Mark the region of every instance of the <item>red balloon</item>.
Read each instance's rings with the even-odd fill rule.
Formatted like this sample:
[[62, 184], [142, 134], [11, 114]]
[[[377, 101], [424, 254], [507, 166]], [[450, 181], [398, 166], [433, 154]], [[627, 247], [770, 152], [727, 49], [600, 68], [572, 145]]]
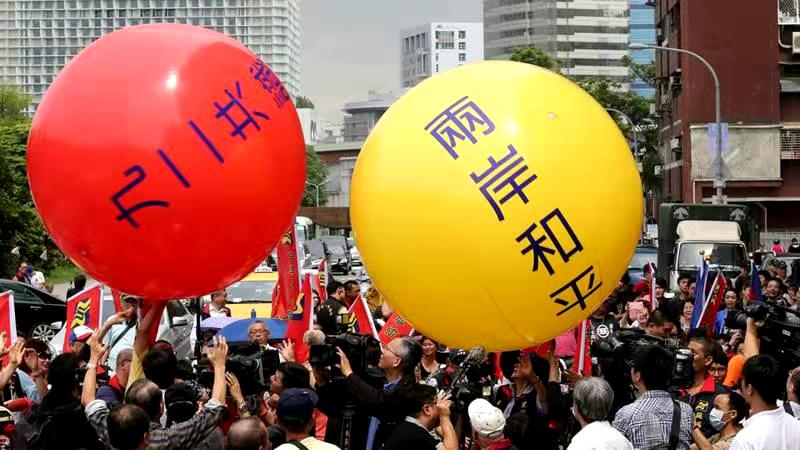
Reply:
[[257, 56], [237, 41], [217, 32], [187, 25], [159, 24], [130, 27], [108, 34], [84, 49], [60, 72], [44, 96], [33, 121], [28, 144], [28, 171], [33, 197], [47, 230], [64, 253], [94, 278], [118, 290], [156, 300], [191, 297], [221, 289], [250, 273], [266, 256], [293, 221], [305, 187], [305, 149], [301, 127], [294, 107], [281, 81]]

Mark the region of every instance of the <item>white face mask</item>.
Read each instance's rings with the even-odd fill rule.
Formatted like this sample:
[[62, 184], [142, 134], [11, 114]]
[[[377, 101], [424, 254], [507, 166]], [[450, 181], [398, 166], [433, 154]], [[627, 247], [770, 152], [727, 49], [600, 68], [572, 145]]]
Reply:
[[714, 407], [709, 414], [709, 420], [710, 424], [715, 430], [719, 431], [727, 424], [723, 420], [724, 412]]

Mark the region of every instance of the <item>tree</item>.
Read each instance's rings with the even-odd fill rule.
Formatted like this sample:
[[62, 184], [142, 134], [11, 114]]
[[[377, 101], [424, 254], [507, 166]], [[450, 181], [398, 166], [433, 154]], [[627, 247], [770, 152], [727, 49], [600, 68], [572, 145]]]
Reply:
[[654, 63], [642, 64], [634, 62], [628, 55], [622, 57], [623, 64], [630, 68], [633, 73], [644, 81], [649, 85], [654, 87], [655, 85], [656, 72]]
[[547, 53], [540, 49], [535, 47], [518, 47], [512, 50], [511, 61], [522, 62], [538, 66], [550, 70], [557, 71], [559, 67], [557, 61]]
[[[32, 99], [9, 86], [0, 86], [0, 186], [4, 186], [0, 191], [0, 274], [7, 276], [13, 275], [21, 258], [30, 261], [40, 268], [48, 269], [63, 262], [54, 244], [49, 237], [34, 206], [28, 185], [26, 166], [26, 145], [30, 128], [30, 119], [25, 116], [23, 112]], [[37, 258], [45, 249], [50, 256], [48, 261], [41, 261]], [[20, 247], [20, 257], [10, 254], [10, 249], [16, 246]]]
[[321, 185], [328, 177], [328, 171], [325, 163], [316, 152], [312, 146], [306, 146], [306, 179], [307, 181], [304, 194], [302, 201], [301, 206], [318, 206], [316, 203], [317, 193], [317, 188], [313, 185], [317, 185], [319, 189], [319, 206], [325, 206], [327, 199], [324, 193], [324, 186]]
[[297, 96], [295, 102], [295, 107], [299, 109], [299, 108], [303, 108], [314, 109], [315, 107], [314, 103], [307, 97], [303, 96]]

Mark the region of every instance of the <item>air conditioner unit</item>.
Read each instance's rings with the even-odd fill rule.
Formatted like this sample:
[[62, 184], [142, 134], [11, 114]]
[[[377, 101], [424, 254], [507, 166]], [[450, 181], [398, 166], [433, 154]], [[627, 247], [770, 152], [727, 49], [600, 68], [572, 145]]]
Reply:
[[796, 54], [800, 53], [800, 32], [792, 32], [792, 54]]
[[672, 138], [670, 141], [670, 149], [674, 151], [680, 151], [681, 149], [681, 141], [679, 137], [675, 137], [677, 138]]

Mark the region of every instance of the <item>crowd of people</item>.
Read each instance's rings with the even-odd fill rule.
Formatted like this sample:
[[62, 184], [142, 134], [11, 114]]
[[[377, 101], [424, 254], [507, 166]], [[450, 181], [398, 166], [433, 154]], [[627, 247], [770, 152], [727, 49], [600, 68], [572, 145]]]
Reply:
[[[673, 293], [649, 264], [643, 268], [641, 281], [631, 283], [627, 275], [589, 318], [591, 367], [577, 371], [578, 334], [572, 329], [540, 348], [489, 354], [471, 349], [448, 349], [430, 337], [414, 334], [383, 343], [351, 333], [347, 311], [361, 294], [359, 283], [328, 280], [324, 302], [315, 291], [316, 330], [307, 332], [303, 343], [311, 347], [311, 357], [298, 362], [297, 342], [272, 339], [269, 324], [253, 319], [245, 343], [230, 343], [212, 331], [202, 333], [194, 360], [179, 360], [169, 341], [150, 342], [148, 330], [160, 320], [157, 307], [142, 315], [140, 298], [122, 295], [122, 309], [95, 330], [78, 326], [69, 338], [69, 352], [59, 354], [46, 343], [19, 335], [12, 346], [7, 335], [0, 335], [0, 354], [6, 361], [0, 375], [4, 406], [0, 408], [0, 448], [29, 449], [375, 449], [492, 449], [800, 449], [800, 361], [764, 336], [766, 327], [782, 326], [791, 331], [800, 321], [792, 312], [800, 306], [796, 284], [778, 260], [758, 276], [759, 284], [751, 287], [749, 272], [728, 281], [723, 303], [712, 331], [692, 324], [696, 284], [690, 276], [680, 276], [678, 291]], [[737, 329], [726, 319], [756, 303], [778, 306], [779, 318], [747, 316], [745, 327]], [[394, 312], [374, 288], [364, 295], [379, 330]], [[230, 315], [225, 290], [211, 294], [210, 303], [194, 311], [203, 318]], [[689, 370], [686, 379], [678, 374], [681, 357]], [[82, 289], [86, 279], [76, 279], [76, 289]], [[753, 288], [761, 294], [761, 300], [752, 300]]]

